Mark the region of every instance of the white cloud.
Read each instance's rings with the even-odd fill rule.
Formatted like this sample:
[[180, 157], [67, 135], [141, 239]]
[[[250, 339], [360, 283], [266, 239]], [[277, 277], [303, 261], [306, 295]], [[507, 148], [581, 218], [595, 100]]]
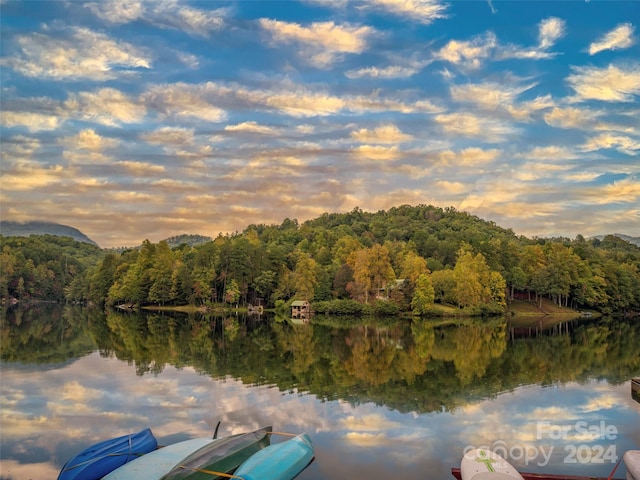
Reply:
[[612, 50], [631, 47], [634, 43], [633, 35], [634, 29], [632, 23], [625, 23], [619, 25], [589, 46], [589, 54], [594, 55], [605, 50]]
[[361, 145], [352, 149], [353, 154], [357, 157], [361, 159], [371, 160], [388, 161], [396, 160], [401, 154], [397, 146], [386, 147], [381, 145]]
[[435, 116], [435, 121], [442, 126], [445, 133], [453, 135], [459, 135], [480, 138], [489, 142], [496, 142], [503, 141], [505, 137], [517, 131], [514, 127], [498, 119], [493, 119], [471, 113], [462, 113], [442, 114]]
[[586, 108], [566, 107], [557, 107], [544, 114], [544, 119], [547, 124], [555, 127], [571, 129], [569, 128], [584, 129], [589, 125], [598, 117], [599, 113]]
[[634, 139], [626, 136], [606, 134], [604, 134], [591, 138], [582, 146], [585, 151], [591, 151], [603, 149], [615, 149], [628, 155], [636, 155], [640, 149], [640, 141]]
[[0, 117], [0, 120], [3, 126], [7, 128], [18, 127], [24, 127], [30, 132], [53, 130], [57, 129], [62, 123], [64, 119], [57, 115], [46, 114], [24, 111], [4, 111]]
[[85, 28], [71, 28], [72, 36], [67, 39], [57, 38], [40, 33], [19, 36], [16, 41], [20, 51], [20, 56], [5, 58], [2, 63], [24, 76], [41, 78], [46, 77], [59, 80], [84, 78], [96, 81], [103, 81], [134, 73], [139, 68], [149, 69], [151, 65], [151, 57], [129, 43], [112, 40], [104, 34], [95, 32]]
[[468, 41], [450, 40], [445, 46], [435, 53], [435, 57], [448, 62], [474, 69], [479, 68], [482, 60], [489, 58], [498, 44], [496, 36], [492, 32], [488, 32], [483, 35], [474, 37], [473, 39]]
[[192, 129], [172, 127], [162, 127], [154, 131], [142, 134], [140, 138], [149, 143], [159, 145], [187, 146], [192, 145], [194, 138], [194, 130]]
[[137, 101], [132, 99], [120, 91], [112, 88], [104, 88], [91, 92], [82, 92], [70, 95], [68, 99], [63, 103], [68, 116], [105, 125], [114, 126], [124, 123], [134, 123], [142, 120], [146, 114], [146, 108]]
[[584, 191], [581, 196], [584, 201], [592, 204], [601, 205], [619, 203], [633, 203], [637, 204], [640, 200], [640, 182], [630, 177], [618, 181], [614, 181], [613, 183], [595, 187]]
[[572, 67], [574, 73], [568, 77], [567, 81], [576, 92], [576, 96], [570, 100], [579, 101], [592, 99], [610, 102], [630, 102], [634, 100], [634, 96], [640, 95], [640, 63], [635, 63], [620, 67], [613, 65], [603, 68], [585, 66], [581, 67], [576, 66]]
[[132, 22], [142, 17], [145, 12], [145, 9], [142, 2], [138, 0], [103, 0], [99, 2], [90, 2], [83, 5], [87, 8], [95, 15], [101, 19], [114, 24], [120, 24]]
[[556, 41], [565, 35], [565, 24], [564, 20], [554, 17], [549, 17], [549, 18], [542, 20], [539, 25], [539, 48], [543, 49], [547, 49], [554, 45]]
[[533, 113], [554, 106], [554, 103], [550, 95], [540, 96], [532, 100], [524, 102], [517, 102], [517, 98], [524, 92], [534, 87], [536, 84], [522, 85], [510, 85], [507, 83], [485, 82], [487, 83], [456, 85], [451, 87], [451, 95], [454, 101], [476, 104], [481, 110], [488, 111], [503, 111], [507, 112], [514, 118], [521, 121], [528, 121]]
[[412, 136], [401, 132], [395, 125], [384, 125], [372, 130], [366, 129], [362, 129], [352, 132], [351, 137], [359, 142], [368, 143], [375, 143], [390, 144], [404, 142], [412, 140]]
[[122, 24], [136, 21], [144, 21], [160, 28], [179, 30], [188, 34], [207, 37], [213, 32], [221, 30], [225, 24], [225, 19], [229, 13], [229, 8], [223, 8], [208, 10], [195, 8], [174, 0], [150, 2], [142, 2], [138, 0], [105, 0], [98, 2], [91, 2], [85, 5], [96, 17], [113, 24]]
[[408, 65], [393, 65], [381, 68], [373, 66], [345, 72], [345, 76], [352, 79], [367, 78], [393, 79], [396, 78], [408, 78], [420, 72], [429, 62], [413, 62]]
[[263, 134], [272, 134], [276, 131], [273, 128], [265, 125], [261, 125], [254, 121], [248, 121], [237, 124], [225, 126], [224, 130], [234, 132], [245, 132]]
[[193, 118], [213, 122], [223, 122], [227, 117], [226, 111], [215, 104], [216, 96], [220, 93], [214, 84], [209, 83], [194, 85], [181, 82], [179, 83], [153, 86], [142, 95], [144, 103], [154, 108], [163, 116], [181, 118]]
[[308, 27], [295, 23], [261, 18], [258, 25], [270, 34], [273, 43], [291, 43], [298, 44], [300, 48], [299, 55], [304, 61], [319, 68], [327, 68], [341, 59], [344, 54], [355, 54], [363, 52], [367, 45], [367, 38], [376, 32], [372, 27], [364, 26], [355, 26], [348, 24], [338, 25], [333, 22], [314, 22]]
[[417, 21], [423, 24], [429, 24], [438, 19], [447, 18], [445, 13], [448, 8], [446, 4], [436, 0], [371, 0], [368, 5], [374, 7], [380, 8], [398, 16], [405, 17], [413, 21]]
[[60, 139], [58, 143], [70, 149], [77, 149], [95, 152], [99, 152], [108, 148], [112, 148], [118, 145], [118, 140], [102, 136], [98, 134], [92, 129], [86, 129], [81, 131], [76, 135]]

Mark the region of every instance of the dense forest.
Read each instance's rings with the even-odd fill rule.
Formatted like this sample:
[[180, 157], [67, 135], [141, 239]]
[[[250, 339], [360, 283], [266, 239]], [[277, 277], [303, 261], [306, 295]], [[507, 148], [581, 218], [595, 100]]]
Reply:
[[235, 306], [258, 303], [268, 307], [296, 300], [309, 300], [317, 312], [356, 313], [365, 312], [431, 314], [447, 306], [471, 315], [504, 313], [511, 298], [519, 297], [535, 302], [546, 297], [563, 306], [596, 310], [608, 313], [640, 310], [640, 248], [614, 235], [601, 239], [526, 238], [472, 215], [452, 209], [421, 205], [396, 207], [387, 211], [365, 212], [358, 208], [343, 214], [325, 214], [301, 224], [288, 218], [279, 225], [249, 225], [245, 230], [198, 244], [183, 243], [172, 247], [166, 240], [155, 244], [145, 240], [140, 247], [115, 252], [63, 238], [51, 236], [1, 237], [0, 292], [4, 301], [38, 299], [112, 305], [206, 305], [224, 303]]

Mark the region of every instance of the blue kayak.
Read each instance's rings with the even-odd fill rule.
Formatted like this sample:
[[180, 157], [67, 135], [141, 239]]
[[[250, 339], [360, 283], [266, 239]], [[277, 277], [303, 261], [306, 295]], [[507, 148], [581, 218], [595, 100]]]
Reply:
[[140, 432], [115, 438], [98, 443], [80, 452], [65, 464], [58, 475], [58, 480], [99, 480], [104, 476], [128, 462], [157, 449], [157, 441], [150, 429], [148, 428]]
[[314, 457], [314, 450], [310, 438], [303, 433], [289, 440], [271, 445], [257, 452], [242, 464], [234, 473], [234, 477], [240, 477], [245, 480], [291, 480], [307, 467]]

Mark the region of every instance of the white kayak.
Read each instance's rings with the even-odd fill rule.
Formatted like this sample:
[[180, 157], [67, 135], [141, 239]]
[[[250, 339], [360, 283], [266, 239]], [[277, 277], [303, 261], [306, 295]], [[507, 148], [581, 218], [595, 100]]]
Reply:
[[492, 451], [487, 449], [474, 449], [465, 454], [461, 462], [461, 476], [462, 480], [523, 480], [523, 478], [517, 470], [503, 458], [499, 455]]
[[161, 477], [180, 463], [183, 459], [199, 449], [216, 441], [209, 437], [205, 438], [198, 438], [180, 442], [160, 448], [124, 465], [105, 476], [102, 480], [120, 480], [147, 479], [156, 479]]
[[627, 480], [640, 480], [640, 450], [630, 450], [625, 453], [623, 458], [625, 466], [627, 470]]

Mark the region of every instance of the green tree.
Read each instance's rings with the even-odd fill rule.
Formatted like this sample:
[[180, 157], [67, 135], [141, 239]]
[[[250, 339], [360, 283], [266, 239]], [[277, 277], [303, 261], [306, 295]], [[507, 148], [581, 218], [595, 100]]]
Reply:
[[299, 251], [298, 260], [293, 275], [293, 281], [295, 285], [295, 298], [310, 301], [314, 298], [315, 290], [319, 283], [318, 280], [318, 266], [314, 259], [309, 255]]
[[154, 303], [164, 304], [172, 300], [173, 278], [174, 259], [173, 254], [166, 241], [162, 241], [155, 247], [155, 254], [153, 260], [153, 265], [149, 274], [151, 284], [149, 289], [148, 300]]
[[435, 299], [435, 291], [429, 274], [421, 274], [416, 281], [416, 285], [411, 303], [412, 310], [415, 315], [423, 315], [428, 313], [433, 306]]

